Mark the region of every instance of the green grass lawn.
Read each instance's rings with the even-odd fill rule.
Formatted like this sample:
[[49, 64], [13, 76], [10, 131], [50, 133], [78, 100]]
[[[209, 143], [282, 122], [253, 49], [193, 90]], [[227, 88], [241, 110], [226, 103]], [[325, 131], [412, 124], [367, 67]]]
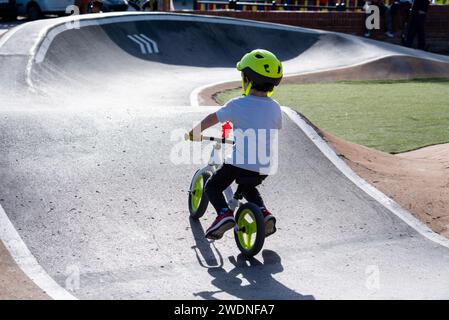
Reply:
[[[449, 142], [449, 79], [427, 79], [429, 80], [341, 82], [314, 84], [293, 84], [281, 85], [273, 96], [282, 105], [288, 106], [302, 113], [320, 128], [346, 140], [391, 153], [399, 153], [430, 145]], [[217, 99], [222, 104], [229, 99], [240, 95], [240, 90], [230, 90], [218, 94]]]

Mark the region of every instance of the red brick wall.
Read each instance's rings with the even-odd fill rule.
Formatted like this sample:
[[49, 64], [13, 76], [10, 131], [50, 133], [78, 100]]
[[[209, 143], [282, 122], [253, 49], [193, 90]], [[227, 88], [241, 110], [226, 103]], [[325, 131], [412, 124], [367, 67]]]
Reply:
[[[248, 11], [183, 11], [181, 12], [188, 13], [222, 16], [270, 22], [323, 30], [333, 31], [359, 35], [363, 35], [364, 13], [360, 12], [321, 12], [277, 11], [256, 12]], [[427, 17], [426, 28], [427, 41], [432, 51], [449, 53], [449, 6], [431, 6]], [[386, 39], [383, 35], [383, 30], [373, 33], [373, 37], [379, 40], [384, 40], [395, 43], [401, 43], [399, 38], [400, 32], [397, 32], [397, 38], [393, 39]]]

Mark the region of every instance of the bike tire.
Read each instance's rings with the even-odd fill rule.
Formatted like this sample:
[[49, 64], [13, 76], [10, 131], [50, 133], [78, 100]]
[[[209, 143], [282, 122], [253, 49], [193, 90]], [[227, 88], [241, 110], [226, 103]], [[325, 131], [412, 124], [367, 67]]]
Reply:
[[[195, 192], [199, 192], [197, 184], [197, 190], [195, 188], [197, 181], [193, 181], [194, 177], [192, 180], [189, 191], [188, 204], [191, 219], [192, 218], [197, 220], [203, 216], [207, 209], [209, 202], [208, 198], [205, 192], [204, 193], [204, 188], [208, 179], [210, 178], [211, 174], [208, 172], [204, 172], [196, 178], [203, 180], [200, 182], [201, 186], [201, 196], [195, 200]], [[194, 176], [196, 176], [196, 172]]]
[[[265, 223], [263, 214], [259, 207], [252, 203], [246, 203], [240, 206], [235, 216], [236, 224], [234, 231], [235, 240], [238, 247], [241, 252], [246, 258], [250, 258], [258, 254], [262, 248], [265, 240]], [[250, 224], [243, 216], [249, 215], [253, 221]], [[256, 226], [251, 226], [254, 222]], [[253, 233], [256, 233], [253, 239]], [[247, 241], [245, 242], [245, 236]], [[242, 219], [247, 221], [242, 221]]]

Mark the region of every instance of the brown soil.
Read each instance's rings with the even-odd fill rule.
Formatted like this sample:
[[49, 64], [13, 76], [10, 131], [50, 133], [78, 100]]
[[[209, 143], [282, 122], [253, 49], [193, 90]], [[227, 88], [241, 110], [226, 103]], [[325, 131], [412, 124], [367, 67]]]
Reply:
[[49, 297], [39, 288], [21, 271], [13, 260], [1, 241], [0, 242], [0, 300], [8, 299], [13, 300], [22, 300], [27, 299], [38, 300], [49, 299]]
[[437, 145], [398, 155], [392, 155], [342, 140], [328, 133], [323, 133], [324, 137], [353, 170], [359, 175], [413, 214], [436, 232], [449, 238], [449, 144]]

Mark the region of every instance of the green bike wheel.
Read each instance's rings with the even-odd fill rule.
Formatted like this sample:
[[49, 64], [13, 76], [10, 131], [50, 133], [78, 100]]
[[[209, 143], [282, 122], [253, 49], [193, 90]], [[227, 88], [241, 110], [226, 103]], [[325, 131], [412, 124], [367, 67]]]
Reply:
[[264, 244], [265, 238], [265, 224], [263, 215], [259, 207], [252, 203], [246, 203], [239, 207], [235, 217], [236, 221], [236, 226], [234, 230], [235, 241], [239, 249], [245, 257], [252, 257], [259, 253]]
[[204, 191], [204, 187], [207, 181], [211, 175], [209, 172], [204, 172], [197, 177], [195, 173], [194, 177], [196, 176], [195, 181], [192, 181], [191, 186], [189, 192], [188, 203], [190, 215], [193, 219], [198, 219], [202, 217], [206, 211], [209, 201], [205, 192]]

